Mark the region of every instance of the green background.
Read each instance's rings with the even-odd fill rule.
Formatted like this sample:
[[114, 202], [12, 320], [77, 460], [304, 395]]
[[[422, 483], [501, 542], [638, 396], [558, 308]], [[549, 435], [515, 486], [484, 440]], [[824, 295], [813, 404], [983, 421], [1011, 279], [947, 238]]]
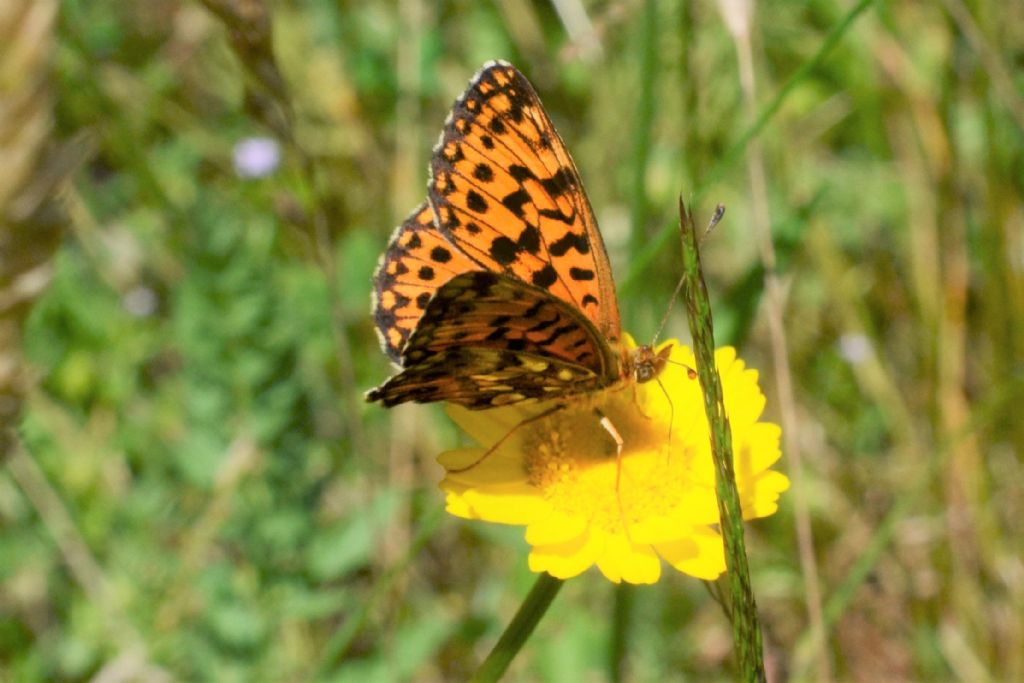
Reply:
[[[16, 434], [0, 467], [0, 680], [428, 681], [465, 679], [493, 643], [532, 583], [521, 531], [442, 517], [436, 454], [463, 442], [438, 406], [369, 407], [361, 395], [392, 372], [377, 344], [369, 313], [369, 278], [393, 228], [425, 195], [427, 161], [449, 106], [484, 60], [508, 58], [531, 79], [578, 164], [614, 264], [625, 327], [642, 342], [652, 336], [678, 277], [677, 197], [693, 200], [702, 222], [720, 201], [729, 211], [702, 249], [719, 339], [760, 371], [770, 420], [794, 419], [779, 468], [803, 486], [784, 495], [779, 515], [749, 524], [747, 538], [772, 680], [1024, 680], [1024, 424], [1016, 409], [1024, 395], [1024, 4], [962, 0], [877, 2], [760, 3], [743, 31], [742, 2], [325, 2], [272, 2], [259, 24], [259, 2], [67, 1], [40, 23], [29, 22], [31, 1], [11, 0], [0, 33], [2, 87], [31, 94], [14, 117], [0, 111], [0, 137], [9, 160], [21, 149], [33, 164], [0, 164], [5, 231], [4, 293], [19, 283], [8, 271], [25, 252], [50, 285], [4, 313], [22, 332], [2, 356], [26, 363]], [[593, 570], [568, 583], [507, 676], [514, 681], [729, 680], [731, 630], [701, 582], [669, 571], [656, 586], [620, 591]], [[238, 142], [263, 135], [282, 140], [282, 164], [265, 178], [242, 178], [231, 161]], [[778, 297], [767, 287], [758, 225], [772, 230]], [[823, 610], [825, 641], [816, 647], [808, 615]], [[666, 336], [687, 338], [678, 306]]]

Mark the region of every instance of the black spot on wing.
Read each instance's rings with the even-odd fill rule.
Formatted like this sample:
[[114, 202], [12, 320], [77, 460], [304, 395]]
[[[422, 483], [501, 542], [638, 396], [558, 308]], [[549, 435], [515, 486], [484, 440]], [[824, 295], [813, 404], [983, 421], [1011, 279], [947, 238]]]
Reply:
[[475, 167], [473, 173], [474, 178], [483, 182], [491, 182], [494, 176], [493, 169], [487, 163], [478, 163]]
[[566, 193], [573, 187], [572, 176], [571, 172], [563, 167], [558, 170], [552, 177], [543, 179], [541, 183], [545, 191], [553, 197], [559, 197]]
[[541, 216], [561, 222], [567, 225], [572, 225], [575, 219], [575, 213], [566, 214], [556, 209], [542, 209], [538, 212]]
[[500, 236], [492, 241], [490, 248], [490, 254], [493, 259], [501, 265], [506, 266], [514, 262], [516, 259], [518, 251], [516, 243], [506, 236]]
[[430, 258], [437, 263], [447, 263], [452, 259], [452, 255], [451, 251], [444, 247], [436, 246], [431, 251]]
[[502, 204], [507, 208], [515, 215], [520, 218], [524, 217], [523, 205], [532, 202], [531, 198], [528, 192], [521, 188], [506, 195], [502, 200]]
[[543, 268], [533, 273], [531, 280], [532, 280], [532, 284], [542, 288], [548, 288], [555, 284], [558, 278], [557, 273], [551, 264], [546, 264]]
[[508, 172], [512, 177], [515, 180], [521, 184], [525, 180], [536, 178], [535, 174], [527, 167], [519, 164], [511, 164], [508, 168]]
[[568, 231], [560, 238], [556, 240], [549, 245], [549, 250], [553, 257], [560, 257], [565, 255], [570, 249], [574, 249], [579, 253], [584, 255], [589, 253], [590, 247], [586, 235], [582, 233], [578, 234]]
[[466, 204], [469, 209], [477, 213], [486, 213], [488, 209], [488, 204], [481, 194], [474, 190], [470, 189], [466, 195]]
[[520, 234], [517, 241], [517, 245], [520, 250], [535, 255], [540, 251], [541, 238], [539, 229], [531, 225], [527, 225]]

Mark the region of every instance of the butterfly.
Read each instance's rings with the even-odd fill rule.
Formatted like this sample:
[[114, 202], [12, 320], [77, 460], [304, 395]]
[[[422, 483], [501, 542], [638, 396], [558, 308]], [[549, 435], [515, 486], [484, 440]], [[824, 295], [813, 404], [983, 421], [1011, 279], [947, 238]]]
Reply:
[[383, 350], [402, 370], [366, 395], [367, 400], [389, 407], [406, 402], [449, 401], [474, 410], [590, 393], [630, 380], [640, 383], [654, 379], [666, 365], [671, 347], [627, 349], [623, 344], [619, 311], [608, 255], [576, 167], [531, 84], [514, 66], [502, 60], [485, 63], [455, 103], [432, 154], [427, 198], [396, 230], [380, 261], [373, 283], [373, 316]]

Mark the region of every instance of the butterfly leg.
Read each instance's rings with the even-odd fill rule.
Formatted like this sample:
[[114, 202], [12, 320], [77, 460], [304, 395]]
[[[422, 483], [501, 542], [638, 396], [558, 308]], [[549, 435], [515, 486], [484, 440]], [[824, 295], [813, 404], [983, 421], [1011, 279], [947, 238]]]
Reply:
[[656, 378], [657, 383], [669, 404], [670, 412], [668, 435], [668, 453], [671, 454], [673, 428], [674, 424], [674, 404], [669, 393], [660, 379], [661, 378]]
[[566, 404], [558, 404], [545, 410], [538, 414], [525, 419], [520, 422], [513, 427], [503, 436], [491, 446], [478, 458], [468, 465], [458, 468], [452, 468], [446, 469], [450, 473], [462, 473], [474, 468], [480, 464], [494, 452], [517, 431], [521, 428], [529, 424], [533, 423], [550, 416], [561, 410], [566, 408]]
[[616, 498], [619, 506], [620, 516], [627, 539], [633, 544], [633, 541], [630, 535], [625, 509], [622, 500], [620, 488], [622, 473], [622, 453], [624, 445], [624, 440], [610, 419], [595, 407], [594, 411], [595, 415], [599, 417], [599, 423], [603, 429], [607, 432], [614, 442], [616, 446], [616, 477], [615, 484]]
[[[668, 434], [668, 441], [669, 447], [671, 450], [672, 436], [672, 430], [674, 422], [674, 404], [668, 391], [660, 379], [657, 377], [654, 378], [669, 404], [670, 410], [670, 416]], [[634, 404], [636, 405], [639, 413], [647, 420], [653, 420], [653, 416], [647, 414], [643, 412], [637, 393], [638, 389], [638, 383], [634, 382], [632, 386]]]
[[639, 398], [638, 393], [638, 382], [632, 382], [631, 385], [633, 395], [633, 399], [634, 405], [636, 405], [639, 413], [646, 419], [650, 420], [654, 418], [643, 412]]

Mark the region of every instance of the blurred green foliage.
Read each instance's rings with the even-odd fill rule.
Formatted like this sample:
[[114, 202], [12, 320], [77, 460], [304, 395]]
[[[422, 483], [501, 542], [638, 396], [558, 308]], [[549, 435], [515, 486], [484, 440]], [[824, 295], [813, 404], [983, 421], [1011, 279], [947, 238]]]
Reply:
[[[233, 3], [70, 1], [61, 4], [51, 46], [52, 142], [77, 139], [91, 151], [60, 196], [69, 218], [48, 288], [24, 323], [23, 351], [35, 373], [18, 425], [23, 453], [0, 469], [0, 680], [460, 680], [468, 677], [531, 584], [520, 531], [445, 519], [422, 528], [442, 504], [433, 456], [459, 439], [436, 405], [384, 411], [362, 404], [361, 393], [389, 375], [369, 318], [369, 279], [392, 228], [424, 196], [427, 158], [451, 103], [485, 59], [508, 58], [531, 78], [579, 165], [616, 267], [626, 327], [642, 340], [652, 335], [680, 271], [677, 248], [645, 258], [645, 246], [675, 228], [677, 195], [699, 195], [704, 216], [721, 200], [730, 212], [704, 248], [720, 338], [762, 371], [772, 420], [780, 419], [754, 222], [768, 219], [775, 239], [807, 501], [825, 607], [827, 664], [837, 680], [1024, 680], [1024, 555], [1018, 521], [1024, 508], [1024, 426], [1011, 407], [1024, 396], [1024, 6], [995, 2], [877, 3], [843, 30], [833, 50], [797, 78], [755, 142], [730, 161], [730, 148], [849, 11], [848, 3], [758, 4], [750, 24], [756, 96], [746, 101], [737, 66], [742, 44], [726, 27], [743, 3], [601, 2], [280, 2], [267, 9], [274, 53], [264, 53], [215, 8]], [[631, 621], [612, 624], [613, 589], [593, 571], [566, 586], [508, 680], [601, 680], [612, 675], [607, 655], [612, 629], [627, 629], [629, 680], [728, 680], [729, 625], [699, 582], [675, 574], [637, 593]], [[818, 680], [792, 496], [778, 516], [751, 524], [747, 541], [774, 679]], [[282, 163], [264, 178], [239, 174], [232, 158], [240, 141], [269, 136], [280, 141]], [[752, 198], [750, 168], [762, 162], [767, 180], [763, 206]], [[685, 322], [673, 316], [668, 332], [683, 336]]]

